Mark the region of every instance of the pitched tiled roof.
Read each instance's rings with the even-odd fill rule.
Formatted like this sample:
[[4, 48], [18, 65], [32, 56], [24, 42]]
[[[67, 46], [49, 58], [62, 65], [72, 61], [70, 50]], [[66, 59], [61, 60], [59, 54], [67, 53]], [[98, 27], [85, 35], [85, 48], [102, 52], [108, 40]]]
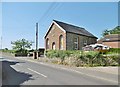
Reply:
[[98, 39], [98, 43], [106, 42], [119, 41], [120, 41], [120, 35], [118, 34], [109, 34], [111, 35], [107, 35], [103, 38], [99, 40]]
[[55, 22], [60, 26], [67, 32], [69, 32], [82, 35], [91, 37], [98, 38], [96, 37], [92, 34], [83, 28], [81, 27], [76, 26], [62, 22], [56, 20], [52, 20]]

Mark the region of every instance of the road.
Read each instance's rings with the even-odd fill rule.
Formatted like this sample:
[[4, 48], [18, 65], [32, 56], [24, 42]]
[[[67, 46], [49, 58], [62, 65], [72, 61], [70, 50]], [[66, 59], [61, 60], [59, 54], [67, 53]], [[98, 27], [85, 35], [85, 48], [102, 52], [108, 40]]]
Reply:
[[[2, 59], [3, 75], [3, 85], [115, 85], [119, 84], [117, 82], [117, 75], [112, 75], [106, 76], [109, 74], [103, 73], [101, 74], [100, 78], [96, 76], [99, 75], [100, 75], [100, 73], [91, 71], [81, 70], [79, 71], [67, 69], [63, 67], [64, 68], [59, 68], [53, 67], [50, 65], [45, 65], [41, 63], [38, 63], [24, 60], [13, 58], [2, 58], [1, 61]], [[106, 87], [108, 86], [104, 86]], [[106, 79], [107, 78], [109, 79]]]

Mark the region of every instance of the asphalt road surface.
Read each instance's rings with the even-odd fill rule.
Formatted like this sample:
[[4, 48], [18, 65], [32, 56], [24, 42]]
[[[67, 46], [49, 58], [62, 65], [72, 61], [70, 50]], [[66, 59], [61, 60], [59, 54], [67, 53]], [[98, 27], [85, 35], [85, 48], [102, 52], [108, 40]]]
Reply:
[[[96, 78], [97, 72], [94, 71], [95, 76], [94, 77], [91, 71], [86, 71], [85, 73], [85, 70], [77, 71], [68, 70], [63, 68], [62, 69], [58, 68], [51, 67], [51, 65], [45, 65], [41, 63], [38, 64], [38, 63], [28, 61], [14, 58], [3, 58], [1, 59], [0, 59], [2, 62], [2, 69], [3, 75], [2, 80], [3, 85], [118, 85], [117, 80], [117, 76], [115, 75], [111, 75], [107, 76], [105, 72], [105, 75], [103, 72], [101, 76], [103, 76], [102, 79], [97, 77]], [[109, 78], [108, 79], [104, 78], [105, 76]], [[97, 74], [100, 75], [100, 73]]]

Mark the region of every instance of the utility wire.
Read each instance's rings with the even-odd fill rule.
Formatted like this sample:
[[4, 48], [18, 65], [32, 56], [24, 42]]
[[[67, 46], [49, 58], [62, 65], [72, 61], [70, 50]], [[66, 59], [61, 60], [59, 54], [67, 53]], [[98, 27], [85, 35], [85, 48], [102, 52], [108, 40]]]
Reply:
[[50, 6], [43, 15], [38, 21], [40, 24], [42, 21], [42, 24], [44, 20], [45, 22], [45, 19], [49, 19], [47, 18], [51, 15], [50, 14], [54, 12], [54, 10], [60, 5], [56, 2], [52, 2], [52, 4]]
[[46, 12], [44, 14], [39, 20], [38, 22], [39, 22], [41, 26], [41, 23], [44, 27], [45, 25], [44, 26], [45, 22], [49, 19], [49, 16], [50, 18], [57, 9], [58, 8], [61, 6], [61, 3], [54, 2], [50, 5], [50, 9], [49, 7]]
[[48, 19], [53, 16], [54, 16], [54, 12], [56, 15], [57, 11], [56, 11], [61, 5], [62, 4], [57, 4], [53, 11], [46, 17], [46, 20], [44, 20], [44, 25]]
[[38, 21], [39, 22], [41, 22], [44, 18], [45, 17], [47, 16], [49, 12], [54, 6], [54, 3], [56, 2], [52, 2], [52, 3], [43, 15]]

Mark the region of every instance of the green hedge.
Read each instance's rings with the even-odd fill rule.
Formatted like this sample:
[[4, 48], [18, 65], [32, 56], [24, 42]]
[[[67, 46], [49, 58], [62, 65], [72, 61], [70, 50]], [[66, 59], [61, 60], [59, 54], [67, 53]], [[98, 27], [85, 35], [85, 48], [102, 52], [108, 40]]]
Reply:
[[120, 53], [120, 48], [110, 48], [109, 52], [118, 53]]
[[70, 51], [66, 51], [58, 50], [60, 51], [56, 50], [48, 50], [50, 51], [46, 51], [45, 54], [47, 57], [52, 58], [56, 58], [54, 57], [59, 58], [64, 58], [65, 56], [69, 57], [70, 53], [71, 54], [73, 53]]
[[71, 55], [80, 55], [81, 53], [81, 51], [73, 51], [69, 50], [65, 51], [61, 50], [48, 50], [50, 51], [45, 51], [45, 55], [50, 58], [56, 58], [54, 57], [58, 58], [62, 58], [62, 59], [66, 57], [69, 57]]
[[119, 61], [119, 57], [118, 55], [102, 54], [96, 51], [91, 51], [87, 52], [83, 51], [75, 51], [77, 50], [73, 51], [67, 50], [68, 51], [56, 50], [48, 50], [50, 51], [46, 51], [45, 55], [49, 58], [51, 59], [58, 58], [56, 59], [61, 59], [61, 63], [60, 64], [72, 65], [77, 66], [116, 66], [120, 65], [118, 63], [120, 60]]
[[7, 50], [4, 49], [0, 50], [0, 51], [10, 53], [15, 53], [15, 50]]

